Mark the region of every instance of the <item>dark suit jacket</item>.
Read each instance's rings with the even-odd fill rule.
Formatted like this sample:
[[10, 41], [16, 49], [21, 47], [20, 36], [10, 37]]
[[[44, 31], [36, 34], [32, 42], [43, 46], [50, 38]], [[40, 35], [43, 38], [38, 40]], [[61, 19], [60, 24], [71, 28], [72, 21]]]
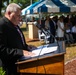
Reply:
[[16, 28], [13, 24], [13, 23], [10, 22], [7, 18], [3, 17], [0, 21], [0, 58], [2, 62], [2, 66], [4, 66], [4, 68], [11, 72], [12, 69], [14, 71], [12, 72], [17, 71], [13, 69], [16, 69], [15, 63], [23, 54], [22, 50], [25, 49], [26, 50], [28, 45], [27, 45], [25, 41], [25, 45], [23, 45], [21, 37]]
[[50, 31], [53, 35], [54, 37], [55, 35], [55, 33], [56, 29], [55, 31], [55, 26], [52, 20], [50, 20], [49, 24], [50, 22]]
[[50, 35], [50, 37], [49, 42], [52, 43], [55, 41], [55, 30], [56, 32], [54, 23], [51, 19], [49, 22], [50, 28], [49, 28], [52, 35]]

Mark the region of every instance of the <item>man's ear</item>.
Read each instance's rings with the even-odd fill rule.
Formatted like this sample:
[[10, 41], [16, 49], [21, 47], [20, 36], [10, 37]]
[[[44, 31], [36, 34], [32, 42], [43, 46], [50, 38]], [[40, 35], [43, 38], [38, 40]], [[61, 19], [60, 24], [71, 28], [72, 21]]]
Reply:
[[8, 14], [9, 18], [11, 16], [11, 12], [9, 10]]
[[12, 14], [10, 13], [12, 12], [8, 12], [8, 15]]
[[12, 17], [13, 15], [13, 13], [11, 12], [9, 12], [9, 16]]

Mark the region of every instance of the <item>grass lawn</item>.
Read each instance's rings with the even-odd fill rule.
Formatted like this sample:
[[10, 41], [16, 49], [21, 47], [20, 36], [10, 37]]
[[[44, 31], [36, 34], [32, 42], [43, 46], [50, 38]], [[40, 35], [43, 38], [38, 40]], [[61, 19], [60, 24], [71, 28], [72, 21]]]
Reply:
[[[69, 46], [66, 46], [66, 51], [65, 58], [65, 62], [66, 62], [76, 57], [76, 44], [73, 44]], [[29, 41], [28, 33], [28, 29], [26, 32], [26, 26], [24, 25], [22, 25], [21, 28], [22, 29], [25, 36], [25, 37], [27, 44], [31, 44], [36, 46], [40, 46], [40, 45], [44, 44], [43, 40], [42, 42], [38, 40], [35, 40]]]

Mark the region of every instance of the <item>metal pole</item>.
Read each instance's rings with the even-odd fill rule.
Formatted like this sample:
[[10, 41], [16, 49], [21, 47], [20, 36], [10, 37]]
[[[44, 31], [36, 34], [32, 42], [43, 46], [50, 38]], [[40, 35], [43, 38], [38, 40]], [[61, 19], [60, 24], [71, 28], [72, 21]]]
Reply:
[[32, 0], [31, 0], [31, 4], [32, 4]]

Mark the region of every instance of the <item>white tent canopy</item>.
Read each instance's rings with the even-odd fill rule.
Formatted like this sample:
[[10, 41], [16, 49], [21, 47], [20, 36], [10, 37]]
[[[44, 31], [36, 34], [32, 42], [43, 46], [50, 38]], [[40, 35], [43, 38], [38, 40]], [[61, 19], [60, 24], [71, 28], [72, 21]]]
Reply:
[[40, 0], [40, 1], [35, 3], [31, 5], [26, 8], [25, 7], [25, 11], [23, 8], [22, 13], [23, 15], [28, 14], [32, 14], [41, 12], [45, 12], [49, 13], [54, 12], [52, 13], [59, 12], [76, 12], [76, 0]]

